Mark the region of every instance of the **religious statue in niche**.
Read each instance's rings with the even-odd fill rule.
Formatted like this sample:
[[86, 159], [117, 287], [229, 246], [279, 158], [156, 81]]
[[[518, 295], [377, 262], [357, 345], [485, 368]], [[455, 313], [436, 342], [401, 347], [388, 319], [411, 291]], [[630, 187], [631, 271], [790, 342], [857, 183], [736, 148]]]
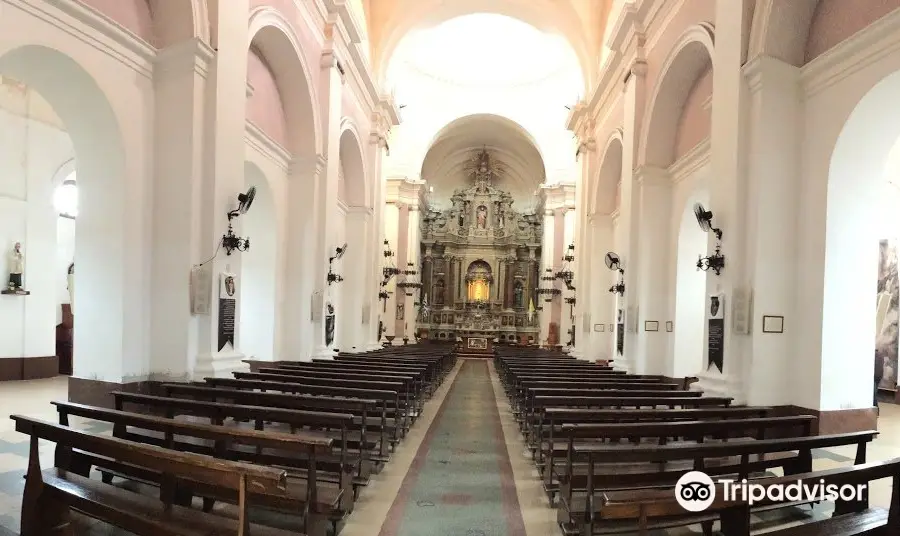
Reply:
[[329, 301], [326, 305], [327, 313], [325, 319], [325, 343], [326, 347], [331, 346], [334, 340], [335, 320], [334, 307]]
[[432, 293], [435, 305], [443, 305], [445, 297], [445, 285], [443, 279], [439, 279], [435, 284]]
[[524, 291], [521, 281], [516, 281], [514, 289], [514, 308], [524, 308]]
[[463, 210], [459, 211], [457, 215], [457, 219], [458, 227], [463, 228], [465, 225], [465, 218]]
[[485, 229], [487, 222], [487, 209], [484, 205], [480, 205], [477, 209], [476, 220], [477, 218], [477, 225], [479, 229]]
[[24, 255], [20, 241], [16, 242], [13, 249], [9, 254], [9, 270], [8, 289], [12, 291], [23, 289]]

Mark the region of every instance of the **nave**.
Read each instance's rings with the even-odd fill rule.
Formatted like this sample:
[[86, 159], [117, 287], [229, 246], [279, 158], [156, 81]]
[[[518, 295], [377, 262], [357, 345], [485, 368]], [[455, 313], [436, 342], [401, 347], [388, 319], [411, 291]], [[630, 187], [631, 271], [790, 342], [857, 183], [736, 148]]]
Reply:
[[[332, 514], [347, 505], [348, 515], [329, 515], [328, 527], [303, 526], [306, 521], [288, 512], [257, 508], [264, 503], [251, 495], [252, 534], [330, 534], [335, 527], [345, 536], [404, 536], [411, 535], [484, 536], [581, 534], [578, 522], [587, 512], [574, 509], [590, 485], [608, 501], [594, 509], [594, 534], [640, 534], [635, 509], [653, 502], [666, 519], [649, 518], [649, 524], [671, 525], [670, 529], [647, 532], [659, 536], [699, 534], [703, 528], [671, 499], [674, 482], [685, 470], [678, 461], [700, 455], [719, 475], [745, 471], [743, 464], [756, 459], [723, 455], [725, 448], [767, 453], [768, 465], [757, 459], [751, 476], [772, 478], [809, 447], [809, 462], [798, 461], [794, 472], [816, 471], [816, 480], [828, 470], [843, 469], [844, 478], [865, 479], [872, 471], [853, 467], [854, 461], [880, 462], [900, 455], [900, 411], [892, 404], [883, 405], [879, 432], [815, 436], [815, 418], [771, 415], [770, 408], [735, 406], [665, 379], [623, 374], [602, 366], [543, 351], [502, 349], [496, 359], [437, 359], [440, 369], [384, 362], [377, 367], [422, 369], [421, 382], [412, 382], [408, 400], [402, 387], [391, 421], [376, 434], [390, 445], [396, 429], [397, 449], [388, 449], [387, 462], [361, 480], [358, 497], [343, 505], [325, 466], [319, 475], [322, 494], [336, 500]], [[223, 385], [170, 384], [165, 397], [118, 393], [118, 405], [130, 400], [140, 412], [123, 414], [60, 402], [46, 409], [28, 396], [54, 397], [63, 387], [58, 379], [5, 385], [0, 392], [0, 402], [34, 418], [54, 422], [69, 414], [69, 427], [91, 435], [124, 437], [115, 425], [128, 422], [132, 441], [138, 428], [161, 430], [162, 417], [147, 417], [147, 409], [165, 408], [176, 434], [201, 433], [203, 421], [178, 410], [210, 396], [199, 396], [202, 389], [220, 390], [218, 415], [233, 414], [213, 427], [238, 437], [241, 417], [237, 405], [224, 403], [229, 397], [254, 396], [269, 403], [263, 434], [285, 441], [277, 431], [277, 420], [297, 424], [316, 418], [318, 424], [294, 431], [301, 443], [332, 434], [321, 430], [326, 413], [299, 409], [300, 401], [337, 404], [343, 397], [303, 395], [318, 383], [353, 382], [353, 372], [325, 373], [371, 360], [418, 359], [413, 356], [360, 355], [323, 363], [250, 363], [254, 371], [221, 384], [245, 382], [244, 396]], [[16, 431], [9, 420], [0, 429], [0, 535], [18, 534], [29, 451], [28, 436]], [[754, 534], [777, 527], [779, 536], [858, 533], [827, 530], [834, 508], [826, 502], [813, 507], [793, 506], [769, 512], [754, 511], [747, 517]], [[890, 478], [881, 478], [870, 486], [870, 509], [857, 514], [851, 504], [841, 518], [882, 522], [891, 502]], [[119, 471], [112, 484], [127, 493], [164, 497], [151, 484]], [[77, 516], [73, 518], [74, 534], [132, 534]], [[42, 442], [38, 452], [43, 470], [71, 462], [58, 454], [52, 442]], [[232, 519], [239, 509], [226, 498], [214, 504], [210, 518]], [[638, 463], [642, 451], [655, 446], [654, 456], [663, 456], [669, 471], [654, 463]], [[611, 492], [612, 488], [659, 487], [659, 493]], [[234, 450], [225, 458], [253, 460], [253, 452]], [[894, 462], [877, 467], [896, 479], [899, 469]], [[683, 451], [704, 438], [706, 454]], [[584, 478], [586, 465], [594, 466], [594, 484]], [[380, 459], [378, 441], [372, 441], [372, 459]], [[99, 466], [95, 464], [91, 478], [100, 487]], [[193, 501], [198, 516], [206, 501]], [[189, 450], [187, 442], [177, 444], [176, 450]], [[800, 524], [804, 532], [792, 532], [791, 526]], [[158, 534], [195, 534], [191, 532], [154, 532]], [[275, 451], [255, 451], [260, 458]], [[626, 435], [640, 446], [620, 440]], [[364, 380], [385, 383], [384, 377]], [[199, 401], [192, 411], [202, 414]], [[195, 499], [205, 492], [194, 488]], [[584, 456], [595, 456], [588, 465]]]

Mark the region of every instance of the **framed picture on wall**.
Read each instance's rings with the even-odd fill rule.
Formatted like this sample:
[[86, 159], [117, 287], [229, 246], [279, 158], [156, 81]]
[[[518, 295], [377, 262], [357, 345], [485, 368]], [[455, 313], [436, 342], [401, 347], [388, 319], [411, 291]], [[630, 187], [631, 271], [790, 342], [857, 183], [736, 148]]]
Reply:
[[645, 321], [645, 327], [644, 325], [645, 332], [657, 332], [659, 329], [659, 322], [657, 321], [651, 321], [647, 320], [649, 321]]
[[595, 324], [593, 329], [594, 329], [595, 332], [605, 332], [606, 325], [604, 324]]
[[784, 325], [784, 316], [767, 315], [763, 315], [762, 329], [763, 333], [783, 333]]
[[673, 332], [673, 322], [671, 321], [666, 321], [665, 326], [666, 332]]

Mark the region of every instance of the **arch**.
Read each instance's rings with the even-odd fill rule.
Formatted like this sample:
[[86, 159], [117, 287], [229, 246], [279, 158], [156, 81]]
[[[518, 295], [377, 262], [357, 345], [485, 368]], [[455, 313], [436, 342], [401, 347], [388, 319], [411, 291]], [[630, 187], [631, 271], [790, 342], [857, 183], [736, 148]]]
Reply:
[[805, 62], [806, 46], [814, 14], [819, 0], [793, 0], [786, 2], [779, 0], [757, 0], [751, 26], [748, 55], [748, 60], [760, 56], [772, 56], [800, 68]]
[[647, 110], [640, 133], [640, 145], [638, 157], [638, 166], [647, 165], [666, 168], [674, 162], [676, 146], [675, 142], [682, 108], [695, 82], [712, 61], [714, 54], [714, 30], [710, 23], [701, 23], [688, 28], [677, 41], [664, 62], [647, 106]]
[[347, 198], [343, 200], [351, 207], [372, 207], [374, 203], [370, 192], [369, 181], [365, 159], [363, 155], [361, 139], [357, 125], [349, 118], [344, 118], [341, 123], [340, 132], [339, 153], [347, 188]]
[[55, 188], [62, 184], [69, 176], [76, 172], [77, 163], [75, 158], [70, 158], [61, 164], [53, 174], [51, 179], [51, 183], [54, 189]]
[[[822, 409], [831, 409], [849, 403], [851, 407], [872, 407], [872, 374], [875, 349], [875, 322], [876, 296], [874, 283], [869, 292], [860, 292], [860, 274], [878, 274], [878, 211], [874, 210], [889, 178], [900, 170], [900, 109], [896, 105], [896, 96], [900, 90], [900, 70], [882, 78], [863, 95], [850, 113], [837, 136], [829, 161], [825, 205], [822, 299], [820, 386], [817, 395]], [[855, 356], [852, 363], [847, 362], [847, 356]], [[853, 315], [845, 315], [846, 311], [854, 311]]]
[[589, 202], [589, 214], [610, 214], [616, 209], [616, 189], [622, 175], [623, 143], [623, 128], [616, 128], [608, 138], [603, 152], [599, 170], [590, 193]]
[[501, 182], [494, 185], [511, 193], [518, 203], [525, 202], [546, 178], [546, 166], [543, 154], [534, 136], [517, 122], [497, 114], [480, 113], [464, 116], [451, 121], [437, 131], [421, 155], [421, 163], [418, 167], [422, 178], [435, 188], [435, 197], [449, 196], [458, 183], [457, 173], [461, 172], [472, 156], [471, 151], [485, 147], [496, 153], [503, 154], [507, 172]]
[[245, 187], [256, 187], [257, 193], [251, 210], [241, 217], [242, 232], [252, 240], [252, 254], [242, 256], [239, 282], [240, 306], [239, 346], [244, 353], [257, 359], [269, 361], [274, 360], [275, 354], [276, 313], [277, 309], [276, 286], [278, 254], [278, 229], [273, 191], [269, 183], [269, 178], [254, 162], [244, 161]]
[[708, 235], [700, 229], [693, 211], [694, 204], [698, 202], [709, 207], [709, 194], [706, 189], [700, 188], [692, 193], [686, 201], [681, 215], [675, 242], [675, 260], [674, 332], [670, 370], [674, 374], [693, 375], [703, 370], [706, 277], [705, 273], [696, 269], [696, 256], [707, 249]]
[[259, 50], [272, 69], [284, 108], [287, 125], [288, 149], [294, 157], [311, 157], [322, 152], [322, 136], [318, 104], [312, 81], [312, 77], [297, 36], [288, 20], [276, 9], [267, 6], [254, 9], [250, 14], [247, 49], [252, 45]]
[[[80, 202], [79, 231], [76, 237], [75, 261], [78, 265], [78, 294], [88, 297], [79, 302], [79, 324], [74, 333], [74, 375], [108, 381], [121, 381], [124, 373], [123, 348], [131, 347], [124, 338], [126, 319], [128, 300], [139, 295], [137, 290], [130, 296], [124, 291], [129, 277], [124, 229], [132, 227], [140, 216], [126, 197], [126, 149], [119, 121], [108, 98], [90, 71], [71, 56], [55, 48], [31, 42], [0, 51], [0, 74], [12, 77], [33, 89], [47, 101], [64, 124], [74, 147], [79, 175]], [[138, 354], [130, 359], [140, 368], [142, 356]], [[48, 332], [52, 332], [53, 326], [47, 325]]]
[[424, 0], [416, 0], [396, 9], [383, 28], [383, 36], [376, 45], [377, 56], [374, 65], [375, 76], [380, 84], [385, 84], [388, 68], [392, 55], [404, 37], [415, 27], [434, 26], [457, 17], [474, 13], [491, 13], [503, 15], [523, 21], [539, 29], [553, 31], [565, 36], [569, 42], [581, 68], [585, 95], [590, 89], [596, 53], [584, 33], [581, 18], [570, 3], [547, 0], [535, 0], [528, 2], [519, 2], [515, 0], [494, 0], [487, 2]]

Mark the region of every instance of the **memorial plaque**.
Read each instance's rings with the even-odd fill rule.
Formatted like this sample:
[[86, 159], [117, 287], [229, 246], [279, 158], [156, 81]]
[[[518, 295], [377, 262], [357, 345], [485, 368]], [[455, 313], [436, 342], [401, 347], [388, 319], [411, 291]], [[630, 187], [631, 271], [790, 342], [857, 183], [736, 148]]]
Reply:
[[724, 295], [718, 294], [709, 296], [709, 306], [707, 310], [708, 359], [707, 370], [715, 365], [721, 374], [723, 370], [724, 350], [724, 335], [725, 329], [724, 314], [725, 310], [724, 303]]

